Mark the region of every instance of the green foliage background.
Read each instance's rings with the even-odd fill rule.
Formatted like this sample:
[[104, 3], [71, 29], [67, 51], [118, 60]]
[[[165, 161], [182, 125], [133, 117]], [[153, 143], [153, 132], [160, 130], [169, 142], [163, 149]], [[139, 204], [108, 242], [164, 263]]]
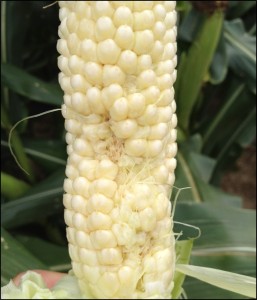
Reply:
[[[178, 1], [177, 6], [179, 15], [178, 26], [178, 75], [175, 88], [176, 94], [178, 121], [178, 137], [179, 151], [177, 157], [178, 163], [175, 186], [173, 196], [175, 196], [178, 188], [191, 187], [180, 192], [175, 212], [175, 232], [184, 232], [179, 240], [186, 240], [197, 236], [197, 231], [180, 223], [190, 224], [201, 228], [201, 238], [195, 239], [190, 262], [192, 264], [217, 268], [255, 277], [256, 247], [255, 212], [242, 208], [242, 199], [225, 193], [219, 188], [221, 176], [227, 168], [233, 165], [243, 149], [252, 142], [256, 134], [256, 36], [255, 1], [230, 1], [226, 13], [216, 13], [211, 16], [198, 11], [187, 1]], [[25, 121], [18, 126], [12, 137], [13, 149], [22, 167], [29, 171], [30, 177], [21, 171], [10, 154], [8, 147], [8, 135], [12, 126], [24, 117], [60, 107], [62, 103], [62, 93], [57, 81], [57, 55], [56, 47], [58, 24], [58, 4], [42, 9], [50, 1], [1, 1], [1, 97], [1, 164], [1, 204], [2, 218], [1, 241], [2, 258], [1, 271], [1, 285], [5, 284], [19, 272], [29, 269], [41, 268], [65, 272], [71, 268], [67, 248], [62, 201], [64, 173], [66, 161], [66, 151], [64, 123], [60, 111]], [[215, 288], [188, 277], [183, 286], [188, 299], [243, 299], [241, 296]]]

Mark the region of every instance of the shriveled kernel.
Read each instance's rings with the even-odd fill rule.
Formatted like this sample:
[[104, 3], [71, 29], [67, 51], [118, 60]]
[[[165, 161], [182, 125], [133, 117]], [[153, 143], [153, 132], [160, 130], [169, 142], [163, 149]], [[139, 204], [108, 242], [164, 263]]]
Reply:
[[115, 237], [111, 230], [99, 230], [92, 232], [90, 235], [91, 242], [95, 249], [112, 248], [117, 246], [117, 242]]
[[100, 264], [105, 265], [109, 265], [109, 266], [121, 264], [123, 260], [122, 254], [120, 248], [109, 248], [101, 250], [98, 253], [98, 259]]
[[101, 65], [97, 63], [93, 62], [88, 62], [84, 65], [83, 70], [83, 71], [85, 75], [88, 82], [93, 85], [100, 86], [101, 86], [103, 73], [103, 69]]
[[104, 159], [100, 161], [96, 168], [95, 173], [97, 178], [105, 178], [113, 180], [115, 179], [118, 173], [118, 166], [110, 160], [108, 159]]
[[93, 150], [91, 145], [87, 140], [79, 138], [75, 139], [73, 146], [74, 147], [74, 151], [78, 152], [76, 153], [82, 156], [86, 156], [89, 157], [93, 155]]
[[152, 31], [148, 30], [143, 30], [145, 31], [139, 31], [135, 33], [135, 43], [133, 47], [133, 51], [139, 55], [148, 53], [151, 51], [154, 44], [154, 37]]
[[117, 64], [125, 73], [129, 74], [133, 74], [136, 72], [137, 66], [137, 56], [133, 51], [129, 50], [124, 50], [126, 51], [122, 51], [122, 52], [117, 63]]
[[88, 201], [87, 208], [88, 213], [92, 213], [94, 211], [98, 211], [104, 213], [110, 213], [114, 205], [114, 202], [109, 198], [101, 194], [97, 193], [95, 193], [90, 197]]
[[133, 27], [135, 31], [139, 31], [147, 29], [151, 29], [153, 27], [155, 19], [154, 16], [153, 12], [150, 10], [145, 10], [141, 12], [135, 12], [134, 15], [134, 20]]
[[115, 40], [109, 39], [108, 39], [98, 43], [97, 50], [97, 56], [99, 60], [102, 64], [116, 64], [117, 61], [120, 54], [121, 50], [114, 41]]
[[103, 178], [99, 179], [98, 179], [93, 182], [90, 187], [90, 193], [91, 197], [94, 193], [100, 193], [106, 196], [107, 197], [112, 198], [114, 195], [117, 189], [117, 183], [114, 181], [109, 179]]
[[128, 119], [123, 121], [117, 122], [112, 122], [111, 128], [114, 133], [116, 137], [123, 139], [129, 138], [130, 137], [134, 135], [137, 130], [138, 126], [136, 121], [132, 119]]
[[90, 183], [85, 177], [77, 177], [73, 182], [73, 188], [76, 193], [82, 196], [87, 198], [89, 197], [89, 193]]
[[122, 25], [127, 25], [132, 26], [133, 22], [133, 16], [129, 7], [123, 6], [121, 6], [115, 10], [113, 17], [113, 21], [116, 27], [118, 27]]
[[147, 232], [153, 230], [154, 227], [156, 223], [156, 217], [155, 213], [152, 208], [148, 207], [147, 207], [139, 213], [140, 217], [141, 225], [142, 230]]
[[117, 45], [122, 49], [128, 50], [132, 48], [134, 44], [134, 40], [135, 38], [134, 33], [129, 25], [122, 25], [117, 29], [114, 39]]
[[118, 84], [123, 85], [125, 81], [125, 75], [121, 68], [118, 66], [109, 65], [105, 65], [103, 68], [103, 84], [104, 86], [108, 86], [112, 84]]
[[112, 220], [109, 215], [105, 214], [101, 212], [94, 212], [88, 217], [87, 221], [87, 225], [90, 232], [91, 231], [102, 229], [110, 229], [112, 224]]
[[84, 248], [79, 248], [78, 254], [79, 254], [80, 259], [82, 263], [87, 265], [90, 266], [95, 266], [99, 264], [97, 256], [97, 253], [95, 251]]
[[128, 101], [128, 117], [132, 118], [136, 118], [142, 115], [145, 109], [145, 97], [141, 94], [143, 93], [133, 93], [135, 94], [130, 94], [127, 99]]
[[107, 39], [112, 39], [116, 30], [111, 19], [109, 17], [105, 16], [103, 16], [98, 19], [96, 23], [96, 38], [98, 42]]
[[133, 238], [135, 233], [134, 231], [128, 224], [124, 223], [119, 224], [119, 223], [117, 224], [113, 224], [112, 229], [111, 229], [117, 240], [118, 245], [131, 245], [132, 241], [133, 243]]
[[98, 114], [105, 114], [106, 112], [106, 110], [102, 102], [102, 96], [101, 92], [98, 87], [94, 87], [89, 89], [88, 88], [87, 94], [86, 94], [89, 105], [90, 108], [93, 113]]
[[143, 139], [129, 139], [125, 141], [125, 152], [129, 155], [139, 157], [143, 155], [147, 149], [147, 141]]
[[81, 176], [85, 177], [89, 180], [92, 181], [96, 178], [95, 171], [98, 164], [98, 161], [96, 160], [83, 159], [79, 165], [78, 164], [78, 168], [80, 175]]

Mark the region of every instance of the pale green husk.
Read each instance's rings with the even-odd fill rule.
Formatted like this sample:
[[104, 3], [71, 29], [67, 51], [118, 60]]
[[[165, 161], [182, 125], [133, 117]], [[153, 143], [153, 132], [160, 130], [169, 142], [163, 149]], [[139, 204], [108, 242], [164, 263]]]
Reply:
[[37, 273], [32, 271], [28, 271], [22, 276], [20, 285], [21, 286], [17, 287], [12, 280], [5, 286], [1, 288], [1, 299], [83, 299], [77, 282], [77, 279], [70, 273], [66, 275], [51, 289], [47, 288], [45, 284], [41, 275]]

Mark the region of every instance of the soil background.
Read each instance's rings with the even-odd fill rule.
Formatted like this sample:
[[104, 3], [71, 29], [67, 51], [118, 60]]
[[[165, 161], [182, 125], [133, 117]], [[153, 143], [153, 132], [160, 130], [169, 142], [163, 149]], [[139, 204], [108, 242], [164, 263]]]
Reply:
[[221, 188], [225, 191], [232, 194], [237, 195], [242, 197], [244, 205], [244, 208], [256, 209], [256, 145], [251, 145], [243, 151], [242, 155], [239, 158], [236, 163], [236, 165], [233, 170], [227, 171], [224, 176], [221, 183]]

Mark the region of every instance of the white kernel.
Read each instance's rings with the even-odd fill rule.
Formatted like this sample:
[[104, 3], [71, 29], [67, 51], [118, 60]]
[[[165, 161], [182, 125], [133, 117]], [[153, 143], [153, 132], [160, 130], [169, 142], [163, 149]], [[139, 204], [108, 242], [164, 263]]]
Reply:
[[79, 195], [73, 195], [71, 201], [71, 205], [72, 209], [76, 212], [79, 212], [85, 215], [87, 214], [86, 208], [87, 206], [87, 200], [83, 197]]
[[161, 184], [167, 184], [168, 179], [169, 175], [169, 172], [166, 166], [162, 165], [161, 166], [154, 168], [151, 173], [152, 173], [152, 174], [157, 182]]
[[105, 16], [112, 17], [114, 11], [112, 7], [110, 2], [108, 1], [92, 1], [91, 8], [92, 6], [92, 14], [95, 20], [99, 18], [100, 17]]
[[147, 106], [145, 111], [143, 115], [137, 119], [138, 123], [138, 124], [143, 125], [152, 125], [156, 123], [156, 119], [158, 111], [156, 105], [152, 104], [154, 105], [149, 105]]
[[97, 54], [98, 58], [102, 64], [116, 64], [117, 61], [120, 54], [121, 50], [117, 45], [112, 39], [108, 39], [98, 43], [97, 50]]
[[112, 200], [101, 194], [95, 193], [90, 197], [88, 202], [87, 209], [88, 213], [92, 213], [93, 211], [97, 211], [108, 214], [113, 208], [114, 204]]
[[130, 245], [133, 243], [133, 239], [135, 235], [135, 233], [134, 231], [128, 224], [124, 223], [119, 223], [117, 224], [113, 224], [112, 229], [112, 231], [115, 236], [117, 240], [118, 245]]
[[76, 277], [80, 279], [81, 278], [83, 278], [83, 274], [81, 266], [81, 264], [74, 261], [72, 261], [72, 269]]
[[153, 32], [149, 30], [145, 30], [143, 31], [139, 31], [135, 33], [135, 41], [133, 49], [133, 51], [139, 55], [148, 53], [151, 51], [154, 44], [154, 39]]
[[134, 119], [126, 119], [126, 120], [118, 122], [112, 122], [111, 128], [117, 138], [126, 139], [134, 135], [138, 128], [137, 123]]
[[127, 25], [132, 26], [133, 22], [133, 16], [130, 9], [129, 8], [125, 6], [121, 6], [116, 9], [113, 16], [113, 21], [116, 27], [118, 27], [122, 25]]
[[89, 197], [89, 193], [90, 183], [86, 178], [82, 177], [77, 177], [73, 182], [73, 188], [76, 194], [80, 195], [87, 198]]
[[80, 43], [80, 41], [77, 35], [75, 34], [77, 33], [71, 33], [73, 34], [69, 34], [67, 40], [67, 44], [69, 51], [71, 55], [79, 55]]
[[155, 19], [154, 16], [153, 12], [150, 10], [145, 10], [141, 12], [135, 12], [134, 15], [134, 20], [133, 27], [135, 31], [139, 31], [147, 29], [151, 29], [153, 27]]
[[172, 11], [167, 13], [164, 21], [167, 28], [170, 29], [168, 28], [173, 28], [176, 24], [177, 19], [177, 15], [175, 10]]
[[85, 177], [89, 180], [92, 181], [95, 179], [95, 171], [98, 164], [98, 162], [97, 160], [93, 160], [83, 159], [78, 166], [78, 168], [80, 176]]
[[138, 74], [145, 70], [148, 70], [152, 68], [152, 59], [150, 55], [146, 54], [142, 55], [138, 57], [138, 61], [137, 72]]
[[[97, 283], [97, 289], [99, 290], [98, 294], [99, 293], [97, 298], [101, 298], [101, 294], [102, 295], [106, 297], [106, 299], [110, 299], [113, 298], [113, 297], [118, 290], [120, 286], [118, 278], [116, 273], [107, 271], [103, 273], [103, 274], [100, 278]], [[103, 294], [102, 290], [103, 292], [104, 290], [104, 295]]]
[[128, 266], [122, 266], [119, 270], [118, 274], [121, 285], [128, 283], [132, 283], [130, 282], [133, 281], [133, 270]]
[[96, 251], [91, 250], [84, 248], [79, 248], [78, 254], [80, 258], [80, 261], [84, 264], [88, 265], [89, 266], [95, 266], [99, 265], [99, 264]]
[[134, 6], [134, 11], [136, 11], [140, 12], [146, 10], [152, 9], [153, 5], [154, 5], [154, 1], [135, 1], [133, 2]]
[[103, 84], [104, 86], [108, 86], [112, 84], [116, 84], [123, 85], [125, 81], [125, 75], [124, 73], [119, 66], [107, 65], [105, 65], [103, 69]]
[[90, 86], [91, 88], [91, 86], [86, 79], [82, 76], [78, 74], [74, 75], [73, 75], [70, 80], [71, 87], [73, 88], [75, 92], [80, 92], [85, 93]]
[[85, 61], [98, 62], [97, 51], [97, 44], [93, 41], [90, 39], [86, 39], [81, 42], [80, 50], [81, 56], [84, 60]]
[[168, 144], [167, 147], [167, 157], [170, 158], [175, 157], [177, 153], [177, 143], [170, 143], [172, 144]]
[[164, 23], [160, 21], [159, 21], [155, 23], [153, 29], [154, 36], [156, 40], [162, 40], [162, 38], [163, 38], [166, 31], [166, 27]]
[[75, 246], [74, 245], [69, 243], [68, 246], [68, 251], [70, 256], [72, 260], [72, 261], [77, 262], [81, 261], [80, 260], [79, 256], [78, 251], [79, 248]]
[[168, 183], [170, 186], [174, 186], [173, 185], [175, 181], [175, 177], [174, 173], [170, 174], [169, 173]]
[[103, 70], [102, 66], [100, 64], [93, 62], [88, 62], [84, 65], [83, 70], [83, 71], [85, 75], [88, 82], [93, 85], [100, 86], [101, 86], [102, 82]]
[[105, 16], [103, 16], [98, 19], [96, 23], [96, 38], [98, 42], [106, 39], [113, 38], [115, 31], [116, 30], [111, 19], [109, 17]]
[[66, 57], [68, 57], [70, 54], [67, 44], [67, 41], [63, 39], [58, 39], [57, 44], [57, 51], [62, 55]]
[[174, 44], [170, 42], [168, 43], [164, 46], [164, 48], [162, 56], [162, 60], [168, 60], [173, 58], [176, 53], [176, 48]]
[[67, 39], [69, 35], [69, 33], [66, 22], [67, 22], [67, 18], [65, 19], [61, 22], [61, 23], [58, 28], [58, 36], [62, 39]]
[[164, 75], [166, 73], [171, 73], [173, 72], [175, 67], [173, 62], [174, 61], [170, 59], [170, 60], [163, 61], [159, 63], [158, 64], [156, 71], [156, 75], [159, 76]]
[[156, 222], [156, 217], [155, 213], [152, 208], [148, 207], [149, 208], [146, 208], [142, 211], [139, 213], [141, 222], [141, 226], [142, 230], [148, 232], [154, 229]]
[[65, 192], [69, 194], [74, 194], [73, 183], [73, 181], [71, 179], [67, 178], [64, 179], [64, 183], [63, 187]]
[[86, 39], [94, 39], [95, 37], [95, 23], [93, 21], [86, 18], [82, 18], [84, 19], [80, 20], [79, 26], [77, 32], [78, 36], [81, 40]]
[[153, 140], [148, 142], [148, 148], [146, 154], [149, 157], [154, 157], [160, 154], [163, 149], [163, 142], [159, 140]]
[[157, 63], [163, 59], [164, 49], [165, 49], [162, 42], [161, 42], [157, 40], [158, 41], [155, 41], [151, 51], [150, 54], [153, 62], [156, 63]]
[[66, 209], [64, 211], [64, 218], [65, 224], [69, 227], [74, 227], [72, 217], [73, 219], [73, 216], [74, 212], [72, 210]]
[[123, 96], [123, 90], [120, 85], [116, 84], [113, 84], [103, 89], [102, 92], [103, 102], [106, 108], [106, 109], [110, 109], [110, 108], [113, 104], [115, 100]]
[[74, 91], [72, 86], [71, 85], [71, 78], [67, 76], [66, 76], [61, 72], [60, 74], [59, 72], [58, 79], [59, 83], [63, 91], [67, 94], [72, 94]]
[[142, 115], [145, 109], [145, 98], [142, 93], [133, 93], [135, 94], [130, 94], [127, 99], [128, 101], [128, 116], [131, 118], [136, 118]]
[[69, 13], [69, 9], [66, 7], [61, 7], [60, 5], [59, 13], [59, 17], [60, 21], [62, 21], [67, 17]]
[[133, 9], [133, 1], [112, 1], [112, 3], [113, 7], [117, 9], [122, 6], [127, 7], [131, 10]]
[[176, 1], [165, 1], [164, 4], [166, 10], [169, 11], [173, 11], [175, 9], [176, 5]]
[[133, 74], [136, 72], [137, 66], [137, 56], [133, 51], [129, 50], [124, 50], [126, 51], [122, 51], [122, 52], [117, 63], [120, 68], [126, 73], [129, 74]]
[[71, 179], [76, 179], [74, 178], [78, 177], [78, 173], [77, 168], [76, 168], [72, 165], [67, 164], [66, 167], [65, 171], [65, 175]]
[[69, 132], [67, 132], [65, 136], [66, 143], [68, 144], [72, 144], [74, 142], [75, 138], [75, 136]]
[[174, 158], [168, 158], [165, 160], [165, 164], [169, 171], [172, 172], [176, 169], [177, 163], [176, 159]]
[[68, 31], [70, 32], [68, 33], [72, 33], [76, 32], [79, 25], [79, 23], [77, 19], [76, 14], [74, 12], [70, 12], [67, 17], [66, 23]]
[[153, 70], [146, 70], [142, 72], [141, 73], [138, 77], [137, 82], [137, 88], [140, 90], [147, 88], [151, 86], [156, 85], [157, 81], [155, 73]]
[[69, 70], [70, 70], [72, 74], [78, 74], [82, 73], [83, 65], [83, 60], [76, 55], [72, 55], [71, 57], [70, 55], [68, 62]]
[[128, 115], [128, 102], [126, 98], [122, 97], [114, 101], [114, 102], [111, 108], [110, 109], [110, 117], [115, 121], [120, 121], [126, 119]]
[[118, 173], [118, 166], [110, 160], [108, 159], [104, 159], [100, 161], [96, 168], [95, 173], [97, 178], [105, 178], [113, 180], [115, 179]]
[[158, 114], [157, 118], [158, 122], [162, 122], [166, 123], [170, 121], [172, 117], [173, 113], [172, 115], [172, 110], [170, 106], [165, 106], [167, 107], [159, 107], [158, 110]]
[[81, 248], [93, 249], [93, 246], [91, 240], [90, 235], [83, 231], [75, 231], [75, 234], [76, 244]]
[[91, 145], [88, 141], [84, 139], [76, 138], [73, 145], [74, 149], [75, 152], [76, 150], [76, 153], [82, 156], [86, 156], [89, 157], [94, 155], [94, 153]]
[[[85, 264], [84, 264], [82, 269], [83, 271], [83, 273], [87, 281], [88, 282], [92, 285], [95, 286], [93, 285], [97, 286], [97, 282], [99, 279], [101, 275], [100, 273], [100, 269], [97, 264], [93, 266], [89, 266]], [[84, 280], [83, 281], [84, 283]]]
[[169, 200], [166, 195], [165, 195], [162, 193], [160, 193], [155, 199], [153, 206], [153, 208], [156, 214], [156, 217], [158, 221], [161, 220], [167, 215], [168, 211], [168, 206]]
[[171, 88], [173, 83], [172, 76], [171, 74], [167, 74], [167, 73], [163, 75], [158, 77], [157, 79], [158, 83], [158, 86], [161, 91], [166, 89]]
[[108, 248], [106, 249], [100, 250], [98, 253], [98, 259], [100, 264], [105, 265], [117, 265], [122, 263], [123, 259], [121, 251], [119, 248]]
[[[164, 107], [171, 104], [173, 102], [174, 96], [174, 88], [172, 87], [173, 88], [169, 88], [162, 91], [159, 99], [158, 100], [157, 105], [160, 107]], [[174, 109], [175, 108], [171, 107], [172, 108], [172, 112], [174, 113]]]
[[133, 156], [139, 157], [143, 155], [147, 149], [147, 141], [143, 139], [129, 139], [125, 141], [125, 151], [128, 155]]
[[171, 121], [172, 126], [174, 129], [177, 125], [177, 115], [176, 114], [172, 114]]
[[95, 249], [112, 248], [117, 246], [117, 242], [115, 237], [111, 230], [98, 230], [93, 232], [90, 235], [91, 242]]
[[175, 128], [171, 130], [170, 135], [170, 142], [172, 143], [176, 141], [177, 139], [177, 131]]
[[76, 229], [81, 230], [87, 232], [88, 232], [88, 226], [87, 219], [83, 214], [79, 213], [74, 213], [72, 217], [72, 223], [73, 225]]
[[91, 111], [96, 114], [105, 114], [106, 112], [106, 110], [103, 104], [102, 99], [101, 91], [96, 87], [91, 87], [93, 88], [89, 88], [86, 95]]
[[[144, 256], [143, 262], [143, 266], [145, 273], [152, 273], [156, 268], [156, 260], [151, 256], [146, 256], [145, 258]], [[157, 263], [158, 265], [158, 262]]]
[[66, 76], [68, 76], [72, 74], [69, 68], [68, 62], [68, 58], [64, 56], [62, 56], [62, 55], [58, 57], [57, 62], [58, 67], [62, 73]]
[[157, 102], [160, 96], [160, 91], [158, 87], [156, 86], [152, 86], [142, 91], [142, 93], [144, 96], [146, 100], [146, 103], [148, 104], [152, 104], [159, 103]]
[[158, 123], [158, 124], [151, 126], [151, 130], [148, 138], [152, 140], [153, 139], [157, 139], [161, 140], [162, 139], [167, 135], [168, 131], [168, 127], [167, 123]]
[[65, 193], [63, 196], [63, 203], [64, 207], [68, 209], [72, 209], [71, 203], [72, 197], [72, 195], [68, 194]]
[[82, 115], [87, 115], [91, 114], [91, 111], [88, 102], [84, 93], [82, 93], [76, 92], [71, 95], [71, 105], [73, 109], [79, 113], [84, 114]]
[[90, 18], [91, 16], [91, 6], [86, 2], [88, 1], [79, 1], [72, 3], [74, 6], [74, 12], [75, 12], [77, 17], [82, 18]]
[[90, 193], [91, 197], [94, 193], [100, 193], [108, 197], [108, 198], [112, 198], [116, 192], [117, 188], [117, 183], [114, 181], [109, 179], [103, 178], [99, 179], [98, 179], [93, 182], [90, 187]]
[[87, 221], [87, 225], [89, 230], [92, 231], [103, 229], [105, 230], [110, 229], [112, 224], [112, 220], [109, 215], [105, 214], [101, 212], [94, 212], [88, 217]]
[[166, 11], [165, 7], [161, 4], [158, 4], [154, 6], [153, 10], [155, 17], [156, 20], [160, 21], [164, 21], [166, 16]]
[[117, 30], [114, 39], [117, 45], [122, 49], [129, 50], [127, 49], [132, 49], [132, 46], [133, 48], [135, 38], [134, 33], [129, 25], [121, 25]]
[[68, 227], [67, 226], [66, 233], [68, 234], [66, 234], [68, 242], [71, 244], [75, 244], [74, 245], [76, 244], [76, 240], [75, 237], [76, 239], [75, 233], [76, 235], [76, 230], [74, 228]]

